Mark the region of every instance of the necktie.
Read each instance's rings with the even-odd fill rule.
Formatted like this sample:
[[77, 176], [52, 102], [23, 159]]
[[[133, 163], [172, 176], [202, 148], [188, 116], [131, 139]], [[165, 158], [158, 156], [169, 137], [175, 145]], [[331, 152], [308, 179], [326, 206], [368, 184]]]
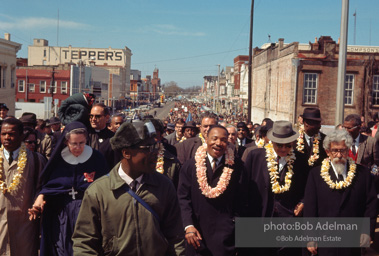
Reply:
[[344, 179], [342, 175], [340, 174], [338, 174], [338, 182], [343, 181], [344, 181]]
[[310, 141], [309, 145], [311, 150], [312, 150], [313, 144], [313, 137], [310, 137], [309, 141], [310, 139]]
[[134, 193], [135, 192], [137, 191], [138, 181], [137, 180], [133, 180], [130, 185], [130, 187]]
[[356, 151], [355, 142], [356, 142], [354, 138], [352, 148], [352, 152], [354, 156], [356, 155]]
[[13, 152], [9, 152], [10, 156], [9, 157], [9, 162], [8, 160], [10, 166], [13, 161]]
[[217, 158], [213, 158], [212, 165], [212, 171], [215, 172], [217, 165]]

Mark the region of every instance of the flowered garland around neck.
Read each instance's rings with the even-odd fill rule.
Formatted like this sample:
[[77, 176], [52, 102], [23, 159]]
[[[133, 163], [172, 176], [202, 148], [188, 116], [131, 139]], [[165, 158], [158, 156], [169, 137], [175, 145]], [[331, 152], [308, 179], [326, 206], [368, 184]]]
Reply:
[[356, 165], [354, 161], [354, 160], [349, 157], [348, 159], [349, 163], [349, 170], [345, 181], [334, 182], [332, 181], [329, 173], [330, 165], [330, 159], [328, 158], [324, 159], [322, 163], [321, 170], [321, 176], [331, 189], [342, 189], [347, 187], [351, 185], [353, 179], [354, 179], [356, 171]]
[[158, 153], [156, 168], [156, 171], [162, 174], [164, 173], [163, 164], [164, 166], [164, 150], [165, 150], [163, 145], [161, 142], [160, 147]]
[[[22, 143], [21, 146], [17, 162], [17, 168], [16, 172], [13, 177], [12, 182], [8, 187], [6, 185], [4, 181], [0, 180], [0, 190], [4, 195], [6, 192], [11, 193], [14, 191], [16, 191], [21, 181], [23, 171], [26, 165], [27, 159], [26, 147], [24, 143]], [[0, 154], [0, 179], [4, 179], [3, 178], [4, 171], [3, 166], [3, 159]], [[3, 151], [5, 147], [1, 146], [0, 150]]]
[[292, 148], [290, 154], [286, 156], [287, 168], [288, 170], [285, 176], [285, 185], [281, 186], [280, 186], [278, 181], [279, 177], [277, 158], [274, 152], [273, 144], [270, 141], [265, 147], [266, 150], [267, 164], [268, 169], [272, 186], [272, 189], [273, 193], [278, 194], [283, 193], [289, 190], [291, 185], [291, 179], [294, 173], [293, 170], [293, 162], [294, 162], [296, 158], [293, 150]]
[[203, 195], [204, 195], [208, 198], [215, 198], [219, 196], [226, 190], [231, 178], [231, 176], [234, 170], [230, 168], [234, 163], [234, 154], [232, 149], [228, 147], [227, 148], [225, 156], [225, 166], [216, 187], [211, 188], [207, 181], [207, 177], [206, 172], [207, 174], [206, 160], [207, 156], [206, 151], [208, 145], [204, 144], [198, 148], [195, 155], [196, 164], [196, 172], [197, 180], [199, 184], [199, 187]]
[[264, 148], [262, 147], [266, 144], [265, 143], [264, 139], [259, 139], [257, 143], [257, 147], [260, 148]]
[[[319, 142], [321, 139], [320, 135], [318, 134], [314, 137], [313, 142], [313, 146], [312, 153], [313, 153], [308, 160], [308, 165], [312, 167], [319, 157]], [[301, 153], [304, 153], [304, 125], [301, 125], [299, 131], [299, 136], [297, 140], [297, 145], [296, 149]]]
[[206, 144], [205, 138], [203, 137], [202, 133], [199, 133], [199, 138], [201, 139], [202, 143], [202, 144]]
[[183, 135], [181, 139], [179, 140], [179, 144], [180, 143], [186, 140], [187, 138]]

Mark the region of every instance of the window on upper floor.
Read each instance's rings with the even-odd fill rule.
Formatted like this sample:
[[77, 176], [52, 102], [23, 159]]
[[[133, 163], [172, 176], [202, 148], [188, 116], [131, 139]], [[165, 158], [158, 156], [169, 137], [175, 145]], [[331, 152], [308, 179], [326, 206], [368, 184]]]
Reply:
[[50, 95], [53, 88], [53, 93], [56, 94], [57, 92], [57, 81], [55, 81], [53, 87], [51, 84], [49, 89], [48, 92]]
[[40, 93], [46, 93], [46, 81], [40, 81]]
[[372, 104], [375, 105], [379, 105], [379, 75], [374, 75], [373, 79], [372, 96], [372, 102], [373, 100]]
[[353, 102], [354, 90], [354, 86], [355, 78], [353, 74], [346, 74], [345, 80], [344, 97], [344, 104], [347, 105], [353, 105], [354, 101]]
[[29, 83], [28, 86], [28, 90], [29, 92], [33, 92], [34, 94], [35, 90], [35, 84]]
[[18, 92], [24, 92], [25, 90], [25, 80], [19, 80], [18, 83]]
[[316, 73], [304, 73], [304, 77], [303, 96], [303, 104], [316, 104], [317, 102], [317, 98], [318, 78], [318, 74]]
[[61, 94], [67, 94], [67, 81], [61, 81]]

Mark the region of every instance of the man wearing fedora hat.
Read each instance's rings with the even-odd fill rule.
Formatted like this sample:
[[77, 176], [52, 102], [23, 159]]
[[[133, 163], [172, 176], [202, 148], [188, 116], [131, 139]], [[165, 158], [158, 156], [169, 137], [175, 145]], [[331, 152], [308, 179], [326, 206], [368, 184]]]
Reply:
[[188, 121], [182, 128], [182, 132], [185, 138], [187, 139], [195, 137], [198, 134], [199, 130], [196, 125], [196, 122], [194, 121]]
[[299, 136], [297, 140], [296, 147], [296, 151], [304, 155], [308, 160], [308, 166], [311, 167], [306, 169], [309, 171], [309, 169], [316, 166], [320, 166], [322, 162], [327, 156], [327, 155], [323, 147], [323, 142], [326, 135], [320, 132], [321, 124], [321, 114], [319, 108], [305, 108], [302, 116], [303, 120], [303, 124], [299, 130]]
[[[294, 142], [298, 136], [298, 132], [293, 130], [291, 122], [285, 121], [276, 121], [271, 129], [267, 132], [267, 136], [270, 142], [262, 148], [258, 148], [250, 152], [245, 161], [245, 168], [243, 176], [243, 188], [247, 195], [245, 215], [249, 217], [291, 217], [301, 215], [303, 207], [302, 201], [304, 193], [307, 176], [307, 172], [302, 171], [305, 167], [305, 162], [302, 157], [295, 153], [293, 149]], [[301, 255], [301, 249], [293, 251], [291, 250], [291, 254], [280, 254], [289, 249], [275, 248], [269, 249], [268, 255]]]
[[76, 224], [73, 236], [73, 247], [74, 255], [179, 255], [184, 255], [184, 238], [179, 205], [175, 189], [171, 181], [156, 171], [157, 156], [160, 145], [155, 140], [156, 131], [153, 124], [149, 121], [139, 121], [130, 123], [123, 123], [117, 131], [114, 137], [110, 140], [113, 150], [120, 152], [122, 160], [106, 175], [98, 179], [86, 190]]

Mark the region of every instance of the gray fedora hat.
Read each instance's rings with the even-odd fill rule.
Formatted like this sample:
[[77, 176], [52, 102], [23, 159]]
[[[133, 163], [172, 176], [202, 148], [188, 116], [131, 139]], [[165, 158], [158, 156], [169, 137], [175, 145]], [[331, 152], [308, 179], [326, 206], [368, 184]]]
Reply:
[[283, 144], [290, 143], [294, 141], [298, 138], [299, 134], [297, 131], [293, 130], [292, 125], [289, 121], [280, 120], [282, 121], [278, 121], [274, 122], [273, 127], [268, 131], [267, 136], [272, 142]]

